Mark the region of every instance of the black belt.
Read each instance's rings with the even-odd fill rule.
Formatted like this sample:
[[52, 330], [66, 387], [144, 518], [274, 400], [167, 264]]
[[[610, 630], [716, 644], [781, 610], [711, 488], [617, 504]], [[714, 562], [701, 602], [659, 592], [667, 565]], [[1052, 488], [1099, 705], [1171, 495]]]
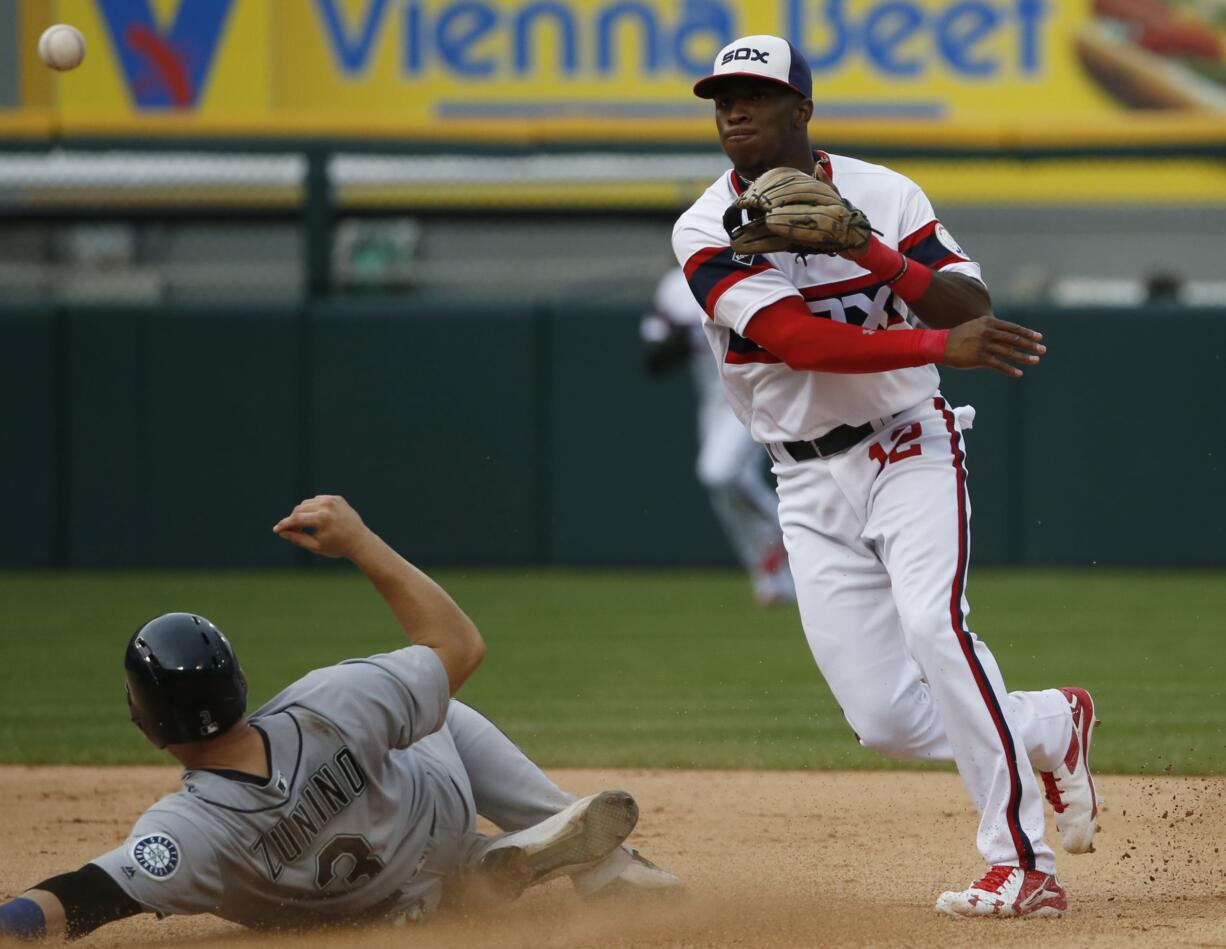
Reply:
[[783, 443], [783, 447], [790, 457], [797, 462], [811, 460], [817, 458], [827, 458], [845, 451], [873, 433], [874, 429], [870, 422], [859, 426], [840, 425], [817, 439]]

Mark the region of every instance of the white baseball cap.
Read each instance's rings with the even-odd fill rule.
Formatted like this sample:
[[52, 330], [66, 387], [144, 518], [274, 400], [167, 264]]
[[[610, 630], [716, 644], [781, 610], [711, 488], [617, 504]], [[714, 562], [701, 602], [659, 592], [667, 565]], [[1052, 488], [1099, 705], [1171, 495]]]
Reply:
[[752, 35], [739, 38], [721, 49], [715, 58], [712, 75], [699, 80], [692, 89], [696, 96], [709, 99], [714, 97], [713, 89], [717, 80], [730, 77], [750, 77], [764, 79], [784, 86], [810, 99], [812, 95], [812, 77], [809, 65], [802, 53], [786, 39], [769, 35]]

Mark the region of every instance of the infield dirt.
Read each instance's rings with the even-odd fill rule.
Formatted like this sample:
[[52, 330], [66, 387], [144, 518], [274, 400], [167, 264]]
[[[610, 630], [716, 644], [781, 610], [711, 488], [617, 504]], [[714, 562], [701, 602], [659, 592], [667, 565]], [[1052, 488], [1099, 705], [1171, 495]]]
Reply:
[[[1226, 778], [1104, 777], [1098, 783], [1108, 802], [1095, 854], [1060, 859], [1060, 875], [1070, 894], [1070, 913], [1062, 920], [979, 922], [936, 917], [931, 906], [940, 889], [966, 884], [982, 870], [974, 845], [975, 817], [958, 778], [951, 773], [839, 772], [554, 771], [555, 779], [577, 793], [622, 786], [638, 798], [643, 813], [631, 843], [688, 882], [684, 897], [581, 901], [563, 880], [530, 892], [517, 903], [477, 916], [441, 916], [407, 929], [370, 928], [281, 937], [253, 934], [213, 918], [132, 919], [113, 924], [76, 944], [83, 947], [152, 945], [318, 947], [430, 946], [435, 947], [579, 947], [992, 946], [1033, 940], [1046, 946], [1226, 946]], [[139, 812], [178, 784], [173, 768], [0, 767], [0, 796], [4, 817], [0, 893], [11, 897], [33, 882], [76, 866], [121, 842]]]

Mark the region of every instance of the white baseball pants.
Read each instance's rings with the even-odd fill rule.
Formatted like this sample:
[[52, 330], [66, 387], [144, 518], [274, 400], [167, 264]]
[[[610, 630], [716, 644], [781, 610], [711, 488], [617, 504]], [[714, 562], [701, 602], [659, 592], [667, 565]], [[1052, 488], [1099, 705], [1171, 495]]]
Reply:
[[834, 458], [794, 462], [777, 446], [771, 446], [780, 500], [780, 519], [796, 585], [804, 632], [818, 666], [861, 744], [897, 758], [954, 760], [981, 818], [976, 842], [988, 865], [1012, 865], [1054, 872], [1054, 855], [1043, 839], [1045, 818], [1033, 767], [1051, 771], [1066, 752], [1072, 731], [1068, 702], [1058, 690], [1008, 693], [993, 654], [968, 628], [965, 588], [970, 542], [964, 439], [953, 410], [939, 395], [899, 415], [870, 438]]

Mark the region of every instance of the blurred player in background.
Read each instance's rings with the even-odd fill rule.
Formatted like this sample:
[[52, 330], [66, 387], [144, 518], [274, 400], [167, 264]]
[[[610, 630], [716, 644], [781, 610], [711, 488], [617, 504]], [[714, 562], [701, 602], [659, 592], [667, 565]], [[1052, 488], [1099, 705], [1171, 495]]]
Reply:
[[[0, 937], [80, 937], [109, 922], [148, 911], [165, 915], [208, 913], [253, 928], [299, 928], [340, 922], [417, 920], [454, 897], [514, 899], [524, 888], [565, 873], [583, 895], [620, 889], [671, 889], [680, 881], [621, 844], [637, 820], [638, 808], [629, 794], [611, 789], [578, 801], [556, 785], [486, 718], [451, 697], [484, 658], [484, 641], [473, 623], [443, 590], [370, 531], [342, 497], [323, 496], [305, 500], [275, 526], [276, 534], [319, 555], [348, 558], [367, 576], [411, 641], [402, 649], [312, 671], [248, 716], [247, 680], [227, 639], [210, 621], [190, 613], [165, 613], [135, 632], [125, 654], [125, 679], [132, 719], [150, 741], [183, 764], [182, 788], [145, 810], [125, 842], [74, 871], [47, 879], [0, 907]], [[476, 833], [478, 814], [508, 832], [491, 836]]]
[[728, 405], [717, 365], [709, 357], [709, 347], [701, 326], [706, 315], [696, 301], [681, 268], [674, 268], [665, 275], [656, 289], [652, 310], [643, 316], [641, 329], [646, 348], [647, 372], [658, 375], [688, 361], [698, 400], [698, 455], [695, 468], [699, 482], [707, 489], [712, 505], [738, 558], [751, 575], [755, 600], [764, 605], [795, 603], [796, 595], [778, 520], [778, 499], [764, 472], [762, 447], [756, 443]]

